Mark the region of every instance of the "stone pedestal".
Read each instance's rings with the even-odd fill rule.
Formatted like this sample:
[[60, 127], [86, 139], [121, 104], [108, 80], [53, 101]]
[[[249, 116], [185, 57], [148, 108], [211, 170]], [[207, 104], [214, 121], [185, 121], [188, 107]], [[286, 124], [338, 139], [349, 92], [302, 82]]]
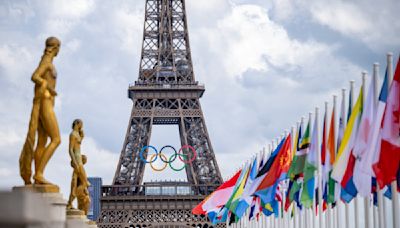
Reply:
[[66, 221], [66, 228], [87, 228], [88, 226], [86, 222], [87, 222], [87, 219], [83, 211], [76, 209], [68, 209], [66, 215], [67, 220]]
[[[0, 192], [0, 227], [15, 228], [40, 228], [44, 227], [59, 228], [65, 228], [66, 212], [66, 201], [62, 198], [62, 194], [59, 193], [58, 187], [53, 185], [54, 186], [32, 186], [14, 187], [12, 192]], [[46, 189], [51, 192], [46, 194]]]
[[42, 199], [44, 199], [51, 207], [51, 209], [48, 214], [48, 219], [51, 220], [50, 222], [54, 228], [58, 227], [63, 228], [65, 228], [66, 214], [66, 207], [67, 203], [65, 199], [63, 199], [63, 197], [61, 193], [36, 193], [40, 195], [41, 195]]
[[97, 226], [96, 222], [89, 220], [88, 222], [87, 220], [88, 228], [97, 228]]

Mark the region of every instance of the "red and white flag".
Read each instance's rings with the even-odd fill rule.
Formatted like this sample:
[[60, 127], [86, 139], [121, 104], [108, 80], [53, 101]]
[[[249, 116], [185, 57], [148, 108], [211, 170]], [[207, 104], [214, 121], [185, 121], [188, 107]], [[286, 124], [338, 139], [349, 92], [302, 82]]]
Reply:
[[378, 162], [373, 165], [373, 169], [376, 175], [376, 179], [381, 189], [382, 188], [396, 179], [397, 173], [399, 168], [400, 160], [400, 65], [398, 61], [393, 81], [390, 88], [384, 115], [382, 122], [381, 137], [381, 144], [379, 157]]

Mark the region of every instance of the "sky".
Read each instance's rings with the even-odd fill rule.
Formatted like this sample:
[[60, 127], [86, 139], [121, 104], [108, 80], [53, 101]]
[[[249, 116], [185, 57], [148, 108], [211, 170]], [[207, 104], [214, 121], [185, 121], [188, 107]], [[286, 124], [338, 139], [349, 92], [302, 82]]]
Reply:
[[[200, 100], [211, 140], [222, 175], [225, 179], [253, 156], [294, 125], [317, 106], [322, 109], [325, 101], [329, 101], [331, 106], [332, 95], [339, 95], [341, 88], [348, 88], [349, 80], [356, 80], [357, 95], [363, 69], [371, 73], [373, 62], [380, 62], [380, 82], [386, 66], [386, 52], [393, 52], [396, 60], [399, 53], [400, 41], [400, 24], [397, 20], [400, 4], [398, 0], [310, 1], [289, 0], [186, 0], [189, 33], [193, 64], [196, 80], [206, 85], [206, 92]], [[46, 167], [45, 177], [60, 186], [64, 195], [69, 194], [69, 186], [72, 170], [69, 165], [68, 140], [72, 122], [76, 117], [84, 121], [85, 138], [82, 144], [82, 152], [88, 156], [87, 175], [103, 177], [103, 184], [111, 184], [116, 168], [124, 139], [132, 105], [127, 96], [128, 85], [137, 79], [144, 19], [144, 0], [2, 0], [0, 4], [0, 188], [7, 189], [23, 183], [19, 176], [18, 160], [26, 135], [32, 103], [34, 84], [29, 80], [43, 53], [45, 38], [56, 35], [61, 41], [61, 50], [54, 63], [58, 72], [57, 93], [55, 109], [63, 141]], [[153, 128], [151, 144], [159, 148], [166, 144], [179, 145], [178, 130], [176, 126], [157, 127]], [[184, 179], [186, 174], [169, 171], [154, 173], [147, 166], [144, 181], [170, 179]]]

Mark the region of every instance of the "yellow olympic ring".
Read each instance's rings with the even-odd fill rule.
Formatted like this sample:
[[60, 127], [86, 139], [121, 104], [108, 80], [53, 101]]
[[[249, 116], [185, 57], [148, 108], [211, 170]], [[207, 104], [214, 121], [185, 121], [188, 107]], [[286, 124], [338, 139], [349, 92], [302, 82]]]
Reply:
[[[151, 162], [150, 165], [153, 170], [159, 172], [163, 171], [166, 167], [167, 167], [168, 163], [164, 163], [164, 166], [163, 167], [158, 169], [153, 167], [153, 163]], [[167, 160], [167, 158], [164, 154], [160, 153], [158, 154], [153, 154], [150, 159], [151, 160], [149, 161], [153, 161], [154, 157], [158, 155], [164, 159], [165, 160]]]

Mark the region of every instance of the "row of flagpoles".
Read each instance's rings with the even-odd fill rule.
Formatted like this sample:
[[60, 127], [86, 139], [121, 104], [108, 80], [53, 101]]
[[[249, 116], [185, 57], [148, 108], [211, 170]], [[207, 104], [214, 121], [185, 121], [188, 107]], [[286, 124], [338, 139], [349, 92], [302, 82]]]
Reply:
[[319, 108], [315, 109], [313, 122], [311, 112], [306, 127], [303, 118], [292, 128], [291, 133], [287, 131], [269, 146], [268, 153], [264, 149], [192, 210], [193, 214], [206, 215], [213, 224], [224, 223], [231, 227], [330, 227], [356, 227], [378, 227], [382, 228], [391, 227], [400, 228], [399, 215], [400, 167], [400, 65], [399, 61], [392, 81], [392, 53], [387, 55], [387, 68], [381, 88], [378, 92], [379, 65], [375, 63], [373, 67], [373, 74], [368, 87], [366, 85], [366, 72], [362, 72], [362, 83], [356, 101], [354, 97], [354, 81], [351, 81], [347, 109], [346, 105], [346, 90], [342, 88], [340, 110], [337, 114], [337, 96], [333, 96], [333, 103], [330, 117], [328, 111], [328, 102], [325, 102], [322, 128], [320, 126]]

